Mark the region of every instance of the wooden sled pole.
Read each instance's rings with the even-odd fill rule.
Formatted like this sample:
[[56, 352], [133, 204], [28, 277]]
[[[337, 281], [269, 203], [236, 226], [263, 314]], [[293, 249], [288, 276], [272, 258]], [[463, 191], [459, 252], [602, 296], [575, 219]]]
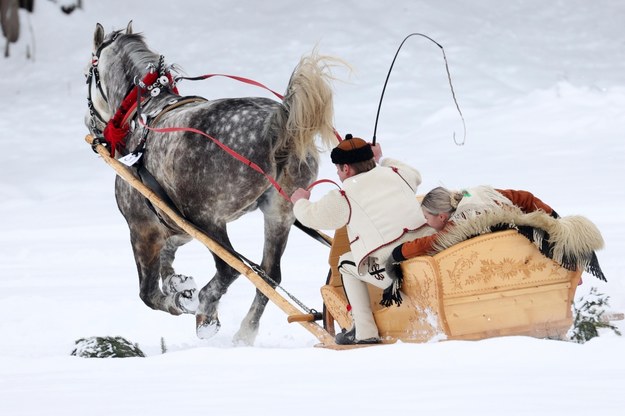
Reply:
[[[161, 198], [145, 185], [123, 164], [110, 156], [109, 150], [99, 144], [94, 145], [94, 139], [90, 134], [84, 138], [104, 160], [109, 165], [113, 168], [120, 177], [126, 181], [169, 217], [183, 230], [206, 246], [209, 250], [217, 255], [240, 273], [249, 279], [256, 288], [284, 312], [289, 316], [300, 315], [301, 311], [294, 306], [254, 271], [242, 261], [198, 229], [192, 224], [183, 218], [161, 200]], [[296, 321], [318, 339], [325, 346], [335, 345], [334, 338], [323, 328], [315, 322], [305, 321]]]
[[286, 318], [289, 323], [303, 321], [310, 321], [310, 322], [322, 319], [322, 317], [321, 313], [316, 312], [314, 313], [291, 315]]

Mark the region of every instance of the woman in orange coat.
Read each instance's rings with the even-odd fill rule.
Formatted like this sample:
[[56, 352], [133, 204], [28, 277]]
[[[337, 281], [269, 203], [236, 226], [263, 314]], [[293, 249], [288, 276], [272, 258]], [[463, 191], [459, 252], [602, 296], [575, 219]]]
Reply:
[[535, 244], [543, 254], [559, 263], [565, 268], [573, 270], [580, 267], [602, 280], [606, 280], [598, 263], [595, 250], [602, 248], [604, 243], [599, 231], [593, 223], [581, 216], [572, 216], [561, 218], [551, 207], [529, 192], [520, 190], [505, 190], [495, 189], [489, 186], [480, 186], [460, 191], [451, 191], [442, 187], [435, 188], [426, 194], [421, 205], [427, 224], [436, 231], [431, 235], [406, 242], [396, 247], [392, 253], [393, 262], [400, 262], [409, 258], [425, 255], [432, 255], [452, 245], [477, 235], [504, 229], [515, 229]]
[[[426, 194], [422, 201], [421, 206], [428, 225], [438, 233], [446, 231], [460, 218], [466, 218], [469, 211], [476, 212], [513, 205], [521, 209], [525, 213], [541, 210], [555, 218], [559, 217], [551, 207], [529, 192], [520, 190], [502, 190], [482, 186], [477, 188], [455, 192], [442, 187], [435, 188]], [[408, 242], [397, 247], [393, 253], [393, 257], [397, 262], [421, 255], [433, 254], [435, 242], [440, 235], [435, 234]]]

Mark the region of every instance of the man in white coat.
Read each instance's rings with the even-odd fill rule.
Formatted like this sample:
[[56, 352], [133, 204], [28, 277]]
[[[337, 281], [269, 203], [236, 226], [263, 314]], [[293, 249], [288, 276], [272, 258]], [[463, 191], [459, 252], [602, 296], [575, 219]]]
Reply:
[[336, 335], [337, 344], [368, 344], [381, 342], [373, 316], [367, 287], [368, 283], [385, 290], [382, 304], [389, 306], [394, 302], [401, 304], [401, 297], [399, 293], [400, 279], [394, 271], [391, 254], [393, 247], [412, 238], [412, 232], [427, 224], [416, 196], [416, 191], [421, 182], [421, 175], [417, 170], [396, 160], [385, 158], [381, 160], [382, 152], [379, 143], [374, 146], [349, 134], [331, 153], [332, 162], [336, 165], [338, 175], [343, 184], [343, 189], [331, 191], [316, 202], [309, 201], [310, 191], [301, 188], [296, 190], [291, 197], [296, 218], [304, 225], [318, 229], [336, 229], [346, 226], [351, 250], [340, 257], [339, 266], [345, 291], [350, 305], [353, 324], [352, 328]]

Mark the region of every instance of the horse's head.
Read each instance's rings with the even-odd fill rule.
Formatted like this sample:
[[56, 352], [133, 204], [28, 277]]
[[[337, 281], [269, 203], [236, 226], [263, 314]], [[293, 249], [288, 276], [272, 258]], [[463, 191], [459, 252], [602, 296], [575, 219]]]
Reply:
[[85, 73], [88, 86], [88, 103], [89, 107], [85, 122], [91, 134], [100, 136], [104, 128], [113, 115], [136, 78], [141, 79], [148, 64], [158, 62], [158, 56], [147, 48], [142, 36], [138, 34], [133, 34], [132, 21], [127, 24], [126, 30], [113, 31], [107, 34], [101, 24], [96, 24], [91, 61], [87, 66]]

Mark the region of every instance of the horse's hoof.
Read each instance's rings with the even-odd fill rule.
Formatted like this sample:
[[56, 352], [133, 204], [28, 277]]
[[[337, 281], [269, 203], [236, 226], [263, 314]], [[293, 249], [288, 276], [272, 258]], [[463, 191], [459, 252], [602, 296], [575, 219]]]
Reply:
[[240, 329], [233, 337], [233, 344], [236, 346], [253, 346], [255, 339], [257, 335], [257, 331], [248, 331]]
[[214, 336], [219, 330], [221, 325], [218, 319], [212, 320], [214, 321], [209, 320], [208, 316], [204, 315], [196, 315], [196, 333], [199, 339], [208, 339]]
[[197, 291], [194, 289], [190, 289], [175, 293], [175, 303], [178, 308], [184, 313], [195, 314], [197, 309], [199, 305], [199, 301]]
[[197, 286], [194, 281], [193, 277], [180, 274], [173, 274], [164, 279], [163, 284], [163, 290], [165, 294], [170, 294], [174, 293], [183, 292], [189, 290], [197, 291]]

